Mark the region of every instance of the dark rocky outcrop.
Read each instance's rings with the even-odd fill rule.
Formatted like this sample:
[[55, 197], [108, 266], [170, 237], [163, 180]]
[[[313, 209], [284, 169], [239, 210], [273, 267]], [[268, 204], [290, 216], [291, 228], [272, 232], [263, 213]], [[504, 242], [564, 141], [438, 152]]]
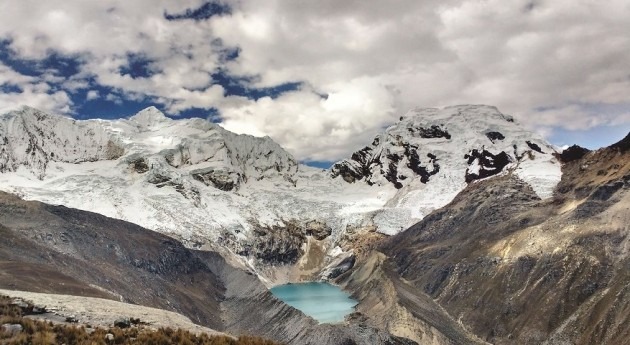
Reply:
[[169, 176], [163, 175], [159, 173], [152, 173], [147, 180], [148, 183], [154, 184], [159, 188], [164, 187], [167, 183], [171, 181], [171, 177]]
[[400, 189], [404, 186], [398, 180], [398, 168], [396, 162], [393, 161], [388, 164], [388, 168], [385, 174], [385, 176], [386, 180], [390, 182], [394, 185], [396, 189]]
[[351, 183], [364, 178], [370, 176], [370, 167], [374, 164], [381, 164], [381, 162], [375, 159], [371, 154], [372, 148], [368, 147], [364, 147], [364, 148], [352, 154], [351, 160], [347, 160], [337, 163], [335, 163], [331, 169], [331, 174], [333, 178], [340, 176], [347, 182]]
[[131, 327], [131, 322], [129, 318], [118, 318], [120, 319], [116, 319], [113, 324], [115, 327], [122, 328], [127, 328]]
[[486, 133], [486, 137], [493, 143], [497, 141], [504, 140], [505, 138], [505, 137], [502, 133], [495, 131], [491, 131]]
[[353, 268], [356, 262], [356, 256], [350, 255], [341, 260], [341, 261], [329, 270], [326, 275], [326, 279], [334, 279], [338, 277], [342, 274]]
[[306, 223], [305, 225], [306, 235], [308, 236], [312, 236], [316, 239], [321, 241], [325, 239], [332, 234], [332, 227], [321, 221], [314, 220]]
[[535, 151], [540, 153], [544, 153], [540, 147], [540, 146], [535, 143], [534, 143], [530, 141], [526, 141], [526, 143], [530, 149], [534, 150]]
[[256, 236], [252, 242], [243, 253], [246, 256], [252, 256], [268, 264], [295, 264], [304, 253], [302, 245], [306, 240], [306, 236], [304, 230], [298, 225], [292, 222], [282, 226], [278, 225], [268, 226], [259, 226], [254, 229]]
[[445, 128], [444, 130], [441, 126], [435, 125], [426, 128], [420, 127], [411, 127], [407, 130], [414, 136], [418, 136], [422, 138], [440, 138], [451, 139], [451, 136]]
[[307, 236], [312, 236], [318, 240], [324, 240], [332, 233], [332, 229], [323, 222], [313, 220], [304, 224], [297, 221], [286, 221], [281, 225], [258, 225], [253, 229], [254, 235], [250, 242], [243, 246], [239, 246], [236, 241], [226, 234], [223, 239], [225, 245], [232, 248], [242, 256], [255, 258], [260, 261], [265, 265], [291, 265], [296, 263], [304, 254], [303, 244], [307, 241]]
[[566, 163], [581, 159], [585, 155], [591, 151], [587, 149], [577, 145], [573, 145], [562, 151], [562, 153], [555, 155], [561, 162]]
[[208, 186], [212, 186], [218, 189], [225, 191], [230, 191], [234, 189], [238, 183], [238, 181], [234, 181], [229, 173], [222, 171], [218, 171], [210, 168], [208, 169], [204, 169], [196, 170], [191, 172], [191, 176], [195, 179], [203, 183]]
[[423, 183], [427, 183], [432, 175], [438, 174], [440, 167], [437, 163], [437, 157], [430, 153], [426, 156], [430, 159], [428, 163], [432, 165], [432, 169], [429, 171], [427, 168], [428, 164], [423, 166], [421, 163], [419, 156], [417, 152], [417, 147], [407, 144], [402, 144], [405, 149], [405, 157], [407, 157], [408, 161], [407, 167], [409, 168], [420, 177], [420, 181]]
[[471, 152], [463, 157], [466, 159], [469, 166], [476, 162], [478, 168], [475, 170], [468, 168], [465, 175], [465, 181], [469, 183], [475, 180], [481, 179], [499, 174], [503, 169], [506, 166], [511, 162], [509, 155], [502, 151], [495, 155], [484, 149], [480, 151], [474, 148]]
[[623, 153], [627, 152], [630, 148], [630, 133], [628, 133], [628, 135], [618, 142], [612, 145], [611, 146], [612, 149], [617, 150]]
[[[432, 175], [438, 174], [440, 168], [435, 155], [428, 153], [428, 160], [422, 162], [418, 154], [418, 147], [405, 141], [400, 141], [397, 145], [403, 150], [402, 154], [396, 153], [389, 153], [385, 154], [381, 152], [375, 155], [373, 147], [366, 147], [352, 154], [351, 159], [342, 161], [334, 164], [331, 170], [331, 176], [334, 178], [341, 176], [345, 181], [350, 183], [360, 180], [364, 180], [370, 185], [374, 184], [374, 175], [381, 175], [398, 189], [403, 187], [402, 181], [406, 180], [409, 176], [398, 174], [401, 167], [406, 167], [412, 170], [413, 173], [420, 177], [421, 182], [427, 183]], [[431, 130], [423, 133], [429, 137], [450, 137], [447, 132], [442, 132], [438, 126], [433, 126]], [[379, 145], [379, 138], [377, 137], [374, 141], [373, 145]]]
[[146, 159], [142, 158], [139, 158], [132, 160], [129, 164], [132, 170], [136, 172], [141, 174], [146, 172], [149, 171], [149, 167], [147, 162]]

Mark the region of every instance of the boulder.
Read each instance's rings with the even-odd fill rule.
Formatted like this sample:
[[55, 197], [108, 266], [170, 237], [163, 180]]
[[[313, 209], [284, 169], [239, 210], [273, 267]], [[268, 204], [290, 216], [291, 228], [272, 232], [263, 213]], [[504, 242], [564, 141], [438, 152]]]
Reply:
[[119, 318], [114, 321], [114, 326], [116, 327], [123, 328], [127, 328], [131, 327], [131, 322], [129, 318]]
[[312, 236], [316, 239], [321, 241], [330, 236], [332, 232], [332, 228], [323, 222], [313, 220], [306, 223], [305, 227], [306, 229], [306, 235]]
[[13, 336], [22, 332], [24, 330], [23, 329], [22, 325], [18, 324], [3, 324], [1, 327], [1, 328], [3, 332], [12, 336]]

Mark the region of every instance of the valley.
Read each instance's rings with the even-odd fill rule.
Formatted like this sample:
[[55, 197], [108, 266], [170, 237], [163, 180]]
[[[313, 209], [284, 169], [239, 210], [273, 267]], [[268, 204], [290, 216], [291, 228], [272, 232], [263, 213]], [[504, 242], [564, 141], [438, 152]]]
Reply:
[[[237, 135], [202, 119], [172, 120], [151, 107], [127, 119], [78, 121], [26, 108], [0, 117], [0, 136], [5, 137], [0, 160], [0, 227], [3, 240], [0, 250], [0, 288], [108, 299], [176, 312], [203, 327], [232, 335], [251, 334], [290, 344], [588, 344], [592, 343], [621, 344], [628, 334], [626, 274], [630, 205], [630, 136], [611, 146], [594, 151], [571, 148], [562, 152], [493, 107], [466, 105], [437, 109], [414, 109], [374, 138], [373, 142], [326, 170], [303, 166], [271, 139]], [[268, 289], [285, 284], [322, 280], [339, 286], [359, 303], [341, 322], [320, 323], [274, 296]]]

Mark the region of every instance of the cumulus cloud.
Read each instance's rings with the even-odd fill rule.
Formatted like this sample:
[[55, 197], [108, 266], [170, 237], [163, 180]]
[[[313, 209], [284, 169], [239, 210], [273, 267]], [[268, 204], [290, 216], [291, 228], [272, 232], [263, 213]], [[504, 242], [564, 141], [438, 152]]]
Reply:
[[[73, 1], [8, 0], [0, 3], [0, 40], [9, 40], [12, 51], [22, 59], [43, 59], [52, 51], [81, 60], [80, 73], [60, 82], [57, 75], [34, 78], [0, 68], [0, 86], [5, 78], [19, 84], [25, 92], [0, 95], [4, 107], [17, 102], [70, 112], [73, 105], [67, 93], [99, 85], [115, 90], [116, 94], [102, 94], [105, 100], [120, 101], [120, 95], [129, 99], [149, 99], [163, 105], [173, 115], [191, 108], [218, 108], [224, 127], [238, 132], [270, 136], [303, 160], [336, 160], [370, 141], [373, 135], [408, 109], [418, 106], [440, 106], [465, 103], [492, 104], [545, 134], [557, 127], [577, 131], [610, 124], [630, 126], [628, 98], [630, 91], [630, 26], [628, 1], [564, 0], [470, 0], [316, 1], [270, 0], [263, 4], [254, 0], [227, 1], [231, 11], [208, 19], [167, 21], [164, 13], [184, 13], [207, 3], [201, 0]], [[273, 98], [252, 99], [228, 94], [226, 85], [219, 85], [212, 75], [220, 68], [233, 76], [247, 76], [247, 87], [270, 87], [289, 82], [301, 82], [302, 87]], [[138, 77], [126, 72], [134, 55], [143, 57], [148, 74]], [[225, 50], [238, 48], [238, 58], [225, 58]], [[49, 85], [63, 84], [62, 91]]]
[[56, 113], [68, 113], [72, 104], [72, 102], [65, 91], [53, 91], [47, 83], [41, 81], [37, 78], [30, 76], [24, 75], [1, 63], [0, 64], [0, 87], [4, 87], [5, 90], [0, 89], [0, 113], [4, 113], [16, 109], [16, 105], [21, 104], [27, 104], [37, 108]]
[[86, 97], [86, 101], [95, 100], [101, 97], [98, 91], [94, 90], [91, 90], [87, 92]]
[[222, 108], [223, 124], [226, 129], [241, 133], [257, 135], [268, 135], [285, 144], [286, 148], [300, 157], [304, 157], [310, 160], [321, 160], [338, 159], [346, 155], [350, 148], [354, 149], [372, 141], [375, 134], [385, 125], [393, 122], [392, 94], [381, 86], [378, 78], [364, 78], [354, 79], [351, 83], [344, 83], [334, 88], [325, 98], [308, 89], [283, 94], [275, 99], [265, 97], [255, 101], [245, 101], [241, 104]]

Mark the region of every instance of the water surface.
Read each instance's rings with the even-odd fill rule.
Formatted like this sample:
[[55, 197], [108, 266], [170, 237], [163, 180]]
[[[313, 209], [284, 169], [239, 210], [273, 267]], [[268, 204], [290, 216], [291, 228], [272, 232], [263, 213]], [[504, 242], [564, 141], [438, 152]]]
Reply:
[[358, 303], [355, 300], [351, 299], [349, 295], [338, 287], [324, 282], [308, 282], [310, 283], [289, 284], [277, 286], [271, 289], [272, 294], [286, 303], [312, 317], [321, 323], [332, 323], [344, 321], [344, 316], [354, 311], [353, 307]]

